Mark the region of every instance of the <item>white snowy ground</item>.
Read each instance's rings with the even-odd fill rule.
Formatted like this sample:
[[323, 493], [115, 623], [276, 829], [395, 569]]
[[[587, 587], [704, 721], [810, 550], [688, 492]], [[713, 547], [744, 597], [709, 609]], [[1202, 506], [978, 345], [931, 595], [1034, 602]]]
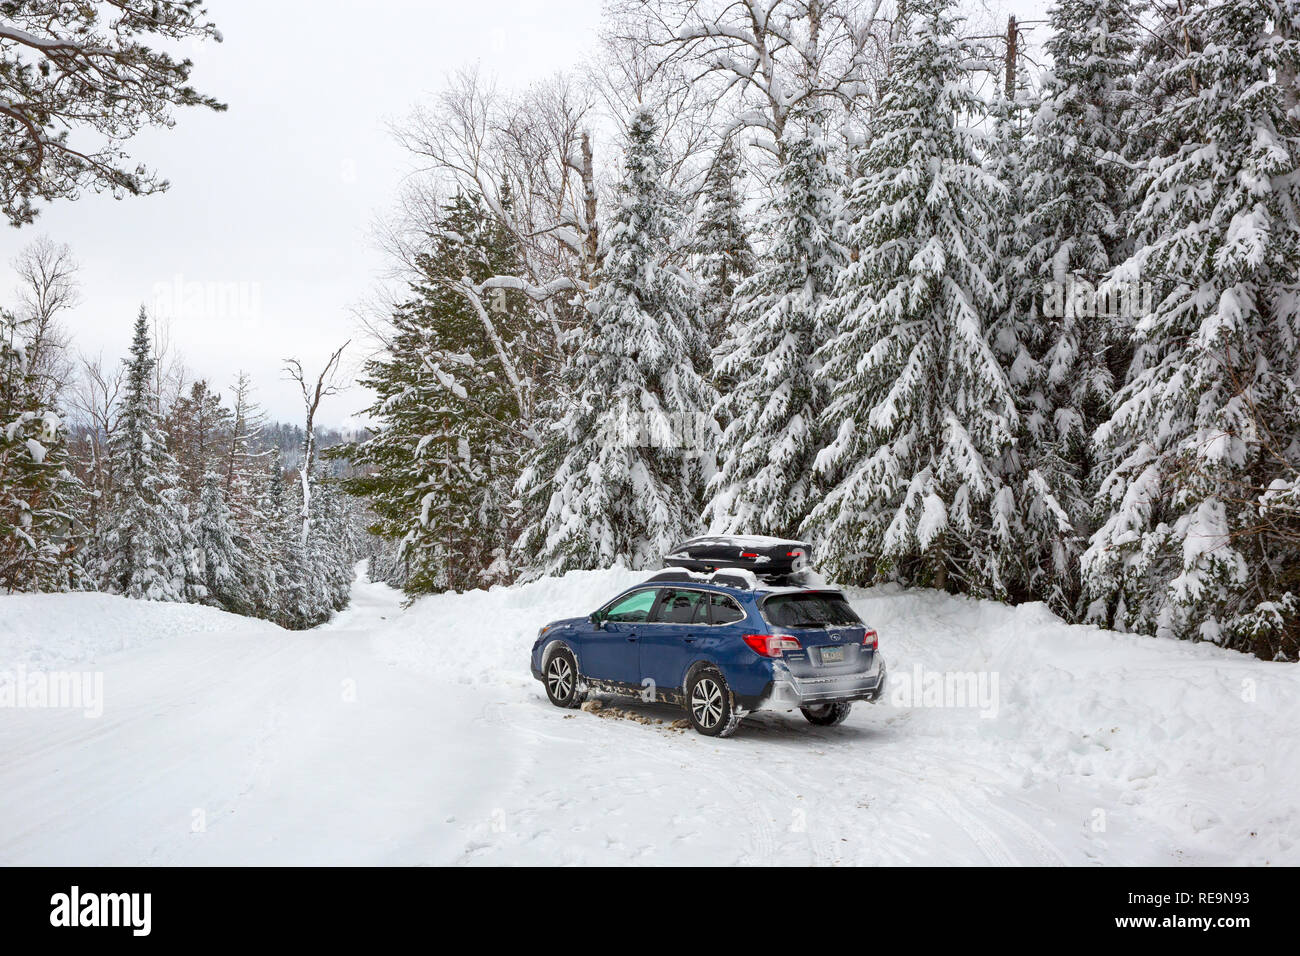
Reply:
[[0, 708], [0, 864], [471, 863], [1300, 864], [1300, 670], [1217, 650], [1064, 625], [1039, 606], [1011, 608], [926, 592], [867, 590], [854, 598], [859, 612], [878, 628], [896, 689], [915, 671], [997, 673], [997, 716], [980, 717], [980, 708], [859, 704], [840, 728], [815, 729], [796, 714], [754, 715], [731, 740], [715, 741], [670, 726], [680, 713], [658, 705], [623, 706], [623, 716], [555, 709], [527, 671], [527, 651], [541, 622], [586, 611], [641, 575], [617, 571], [578, 573], [517, 588], [431, 597], [404, 611], [398, 593], [359, 578], [352, 607], [326, 627], [300, 634], [199, 607], [135, 603], [100, 595], [0, 596], [0, 672], [96, 671], [103, 674], [103, 715], [94, 719], [72, 709]]

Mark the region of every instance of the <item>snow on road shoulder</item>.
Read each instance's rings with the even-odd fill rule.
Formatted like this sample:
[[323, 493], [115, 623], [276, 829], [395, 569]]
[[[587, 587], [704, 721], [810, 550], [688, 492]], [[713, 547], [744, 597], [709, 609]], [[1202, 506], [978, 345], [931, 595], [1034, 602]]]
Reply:
[[1119, 824], [1127, 841], [1158, 837], [1151, 863], [1300, 863], [1300, 670], [1291, 664], [1266, 662], [1207, 644], [1192, 644], [1065, 624], [1040, 603], [1014, 607], [931, 592], [880, 588], [854, 593], [859, 611], [879, 626], [891, 669], [893, 705], [915, 673], [981, 673], [998, 676], [997, 717], [956, 722], [946, 710], [920, 705], [907, 708], [911, 731], [920, 737], [940, 736], [971, 754], [982, 754], [1021, 779], [1021, 790], [1046, 792], [1072, 786], [1091, 793], [1095, 803], [1080, 822], [1101, 859], [1119, 854], [1122, 862], [1136, 862], [1132, 849], [1108, 838]]
[[269, 637], [286, 633], [273, 623], [231, 614], [206, 606], [162, 602], [147, 603], [102, 593], [0, 594], [0, 666], [27, 666], [53, 669], [92, 662], [105, 655], [168, 639], [229, 633], [263, 633]]

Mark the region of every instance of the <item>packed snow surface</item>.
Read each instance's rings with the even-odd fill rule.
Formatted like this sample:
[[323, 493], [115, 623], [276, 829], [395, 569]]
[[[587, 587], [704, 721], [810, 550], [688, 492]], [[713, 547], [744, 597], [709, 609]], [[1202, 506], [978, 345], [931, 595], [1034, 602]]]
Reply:
[[[1038, 604], [1013, 608], [925, 591], [878, 589], [851, 593], [858, 612], [878, 629], [891, 674], [890, 700], [857, 706], [842, 727], [816, 729], [795, 712], [754, 714], [730, 740], [711, 740], [673, 726], [681, 713], [665, 706], [611, 702], [593, 712], [554, 709], [528, 671], [527, 654], [541, 623], [586, 613], [645, 574], [613, 570], [575, 573], [516, 587], [428, 597], [405, 609], [400, 594], [359, 577], [352, 607], [325, 627], [300, 634], [200, 607], [140, 603], [99, 595], [0, 596], [0, 680], [57, 670], [102, 673], [103, 716], [68, 708], [2, 706], [0, 717], [0, 864], [468, 863], [1300, 864], [1300, 670], [1216, 649], [1065, 625]], [[970, 675], [965, 699], [941, 693], [943, 676]]]

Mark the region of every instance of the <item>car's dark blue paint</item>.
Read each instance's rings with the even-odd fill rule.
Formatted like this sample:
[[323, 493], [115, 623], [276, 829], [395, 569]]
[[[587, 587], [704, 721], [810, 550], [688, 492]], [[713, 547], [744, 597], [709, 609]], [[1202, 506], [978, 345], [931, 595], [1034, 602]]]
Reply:
[[[692, 670], [706, 663], [719, 668], [742, 710], [876, 698], [883, 687], [883, 663], [863, 641], [865, 625], [818, 628], [782, 628], [772, 626], [762, 612], [762, 603], [774, 595], [791, 593], [791, 589], [746, 589], [720, 585], [703, 580], [684, 582], [648, 582], [629, 588], [604, 604], [595, 615], [558, 621], [543, 628], [531, 651], [531, 670], [540, 681], [548, 657], [560, 646], [568, 647], [576, 657], [580, 674], [591, 682], [649, 689], [666, 699], [682, 693]], [[679, 601], [681, 591], [723, 596], [699, 600], [732, 601], [744, 616], [724, 624], [686, 618], [691, 611], [681, 607], [682, 622], [624, 621], [598, 622], [598, 616], [622, 604], [626, 597], [651, 588], [658, 594], [651, 611], [670, 616], [677, 612], [659, 611], [665, 593]], [[801, 647], [774, 659], [760, 655], [745, 642], [744, 635], [789, 635], [800, 641]], [[842, 663], [823, 662], [823, 647], [832, 655], [841, 647]]]

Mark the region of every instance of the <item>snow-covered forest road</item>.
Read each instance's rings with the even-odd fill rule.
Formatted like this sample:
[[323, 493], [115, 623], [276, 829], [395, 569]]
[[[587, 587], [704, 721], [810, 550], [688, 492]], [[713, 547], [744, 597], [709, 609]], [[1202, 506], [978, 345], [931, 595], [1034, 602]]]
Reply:
[[617, 704], [618, 713], [556, 710], [528, 674], [526, 652], [541, 622], [586, 610], [640, 575], [618, 571], [577, 573], [516, 588], [426, 598], [407, 610], [389, 588], [358, 579], [352, 607], [322, 629], [296, 633], [196, 606], [146, 604], [95, 594], [0, 596], [0, 670], [102, 672], [102, 717], [71, 709], [0, 707], [0, 864], [879, 863], [1061, 864], [1300, 863], [1300, 670], [1219, 650], [1063, 625], [1039, 605], [1015, 609], [932, 593], [877, 590], [859, 593], [854, 605], [879, 630], [897, 692], [920, 672], [974, 672], [997, 678], [996, 714], [988, 707], [907, 706], [906, 699], [856, 707], [843, 727], [814, 729], [797, 714], [757, 714], [730, 740], [714, 741], [672, 726], [680, 713], [666, 707]]

